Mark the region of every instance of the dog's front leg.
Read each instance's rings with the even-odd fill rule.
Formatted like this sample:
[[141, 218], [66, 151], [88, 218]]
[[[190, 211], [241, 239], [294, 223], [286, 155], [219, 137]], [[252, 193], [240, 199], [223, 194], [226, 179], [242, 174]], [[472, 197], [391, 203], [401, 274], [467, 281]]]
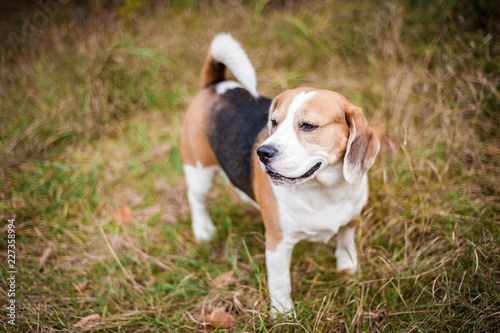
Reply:
[[293, 303], [291, 297], [290, 265], [292, 252], [295, 243], [283, 240], [276, 246], [266, 246], [266, 263], [268, 274], [268, 286], [270, 294], [272, 311], [280, 313], [289, 313], [293, 311]]
[[358, 215], [356, 218], [352, 220], [349, 224], [340, 228], [337, 235], [337, 248], [335, 253], [337, 260], [337, 270], [346, 272], [350, 274], [354, 274], [356, 272], [358, 263], [357, 258], [357, 252], [355, 242], [355, 230], [356, 226], [359, 222], [360, 218]]

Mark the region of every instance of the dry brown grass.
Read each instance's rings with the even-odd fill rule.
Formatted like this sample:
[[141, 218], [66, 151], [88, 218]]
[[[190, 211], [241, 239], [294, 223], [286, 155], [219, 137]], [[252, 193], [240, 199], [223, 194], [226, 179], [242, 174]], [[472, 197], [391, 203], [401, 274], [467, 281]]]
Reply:
[[[93, 1], [86, 18], [71, 15], [83, 8], [63, 6], [54, 20], [36, 30], [33, 36], [3, 55], [0, 71], [0, 183], [2, 187], [0, 213], [3, 219], [15, 216], [17, 233], [18, 307], [17, 327], [8, 326], [4, 313], [0, 319], [3, 328], [20, 332], [84, 332], [213, 331], [222, 330], [202, 324], [204, 315], [221, 306], [236, 317], [237, 326], [228, 331], [302, 332], [361, 331], [401, 332], [412, 331], [497, 331], [500, 318], [499, 277], [499, 182], [500, 148], [498, 143], [500, 47], [494, 17], [478, 19], [477, 13], [444, 2], [439, 6], [384, 1], [347, 3], [334, 0], [326, 2], [274, 1], [212, 3], [170, 2], [152, 9], [136, 0], [107, 11]], [[270, 97], [290, 87], [312, 86], [336, 90], [364, 109], [372, 124], [380, 128], [386, 143], [380, 157], [370, 171], [371, 195], [359, 230], [360, 272], [354, 279], [336, 273], [333, 245], [301, 243], [294, 252], [292, 276], [297, 318], [271, 322], [265, 276], [263, 235], [260, 214], [244, 203], [219, 179], [210, 199], [211, 214], [219, 228], [218, 238], [210, 244], [197, 245], [192, 236], [178, 147], [179, 127], [183, 112], [198, 88], [199, 73], [211, 38], [220, 31], [230, 31], [244, 46], [258, 72], [259, 92]], [[221, 288], [212, 282], [220, 273], [233, 271], [239, 282]], [[114, 213], [124, 205], [134, 211], [129, 223]], [[2, 238], [0, 259], [6, 263], [6, 238]]]

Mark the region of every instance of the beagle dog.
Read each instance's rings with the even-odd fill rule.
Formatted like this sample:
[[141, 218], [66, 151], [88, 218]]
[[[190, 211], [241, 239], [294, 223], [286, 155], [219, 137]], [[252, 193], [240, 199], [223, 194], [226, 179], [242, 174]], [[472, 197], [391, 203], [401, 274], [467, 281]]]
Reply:
[[[360, 213], [368, 198], [368, 182], [366, 173], [373, 163], [381, 145], [360, 109], [336, 92], [306, 87], [284, 91], [272, 100], [262, 96], [257, 92], [255, 70], [239, 43], [227, 34], [219, 34], [213, 40], [202, 71], [201, 89], [190, 104], [182, 124], [180, 148], [188, 190], [188, 199], [192, 213], [192, 226], [195, 238], [199, 241], [209, 240], [216, 230], [209, 216], [205, 202], [214, 177], [219, 171], [227, 176], [244, 200], [252, 202], [261, 211], [265, 227], [266, 262], [272, 311], [284, 313], [294, 311], [291, 295], [290, 265], [292, 250], [295, 244], [302, 240], [326, 242], [337, 233], [337, 247], [335, 252], [338, 270], [354, 273], [357, 268], [357, 252], [355, 244], [355, 229], [360, 219]], [[239, 82], [227, 80], [226, 67], [230, 70]]]

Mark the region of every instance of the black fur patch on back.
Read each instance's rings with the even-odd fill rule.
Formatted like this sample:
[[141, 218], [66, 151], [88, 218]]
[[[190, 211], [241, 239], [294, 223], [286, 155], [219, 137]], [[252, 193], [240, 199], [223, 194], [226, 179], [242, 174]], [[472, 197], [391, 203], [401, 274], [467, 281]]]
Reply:
[[[271, 100], [262, 96], [257, 100], [251, 96], [249, 92], [241, 87], [228, 90], [218, 98], [217, 102], [213, 104], [208, 116], [208, 138], [214, 152], [221, 166], [233, 184], [239, 189], [244, 192], [253, 199], [255, 199], [252, 185], [251, 172], [252, 155], [255, 154], [253, 147], [257, 136], [266, 125], [268, 120], [268, 116]], [[216, 94], [215, 87], [213, 93]]]

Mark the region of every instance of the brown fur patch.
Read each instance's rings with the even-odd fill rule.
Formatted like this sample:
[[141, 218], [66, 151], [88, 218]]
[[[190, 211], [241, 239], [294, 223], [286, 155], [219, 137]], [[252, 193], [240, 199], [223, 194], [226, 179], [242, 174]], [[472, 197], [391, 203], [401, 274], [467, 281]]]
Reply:
[[[316, 91], [316, 94], [310, 99], [304, 103], [296, 113], [294, 121], [294, 127], [298, 138], [304, 147], [311, 146], [319, 146], [327, 152], [336, 156], [336, 160], [340, 160], [344, 157], [349, 135], [349, 129], [345, 117], [345, 110], [352, 108], [352, 104], [344, 97], [338, 93], [326, 90], [305, 87], [286, 91], [276, 97], [272, 104], [270, 117], [276, 120], [278, 124], [284, 120], [287, 114], [290, 105], [296, 95], [302, 92]], [[303, 121], [320, 127], [312, 131], [300, 131], [299, 126]], [[271, 128], [271, 135], [274, 131]]]
[[209, 51], [205, 62], [203, 67], [202, 72], [201, 88], [205, 88], [212, 84], [220, 82], [226, 80], [226, 66], [222, 63], [221, 63], [214, 59], [212, 53]]
[[191, 103], [183, 119], [180, 140], [180, 154], [184, 165], [196, 166], [198, 162], [204, 167], [218, 165], [218, 162], [208, 140], [207, 134], [207, 114], [208, 110], [205, 105], [211, 105], [216, 97], [209, 89], [202, 89], [195, 97]]
[[380, 143], [379, 140], [367, 121], [360, 108], [353, 106], [346, 110], [346, 118], [350, 133], [350, 135], [357, 134], [351, 139], [350, 137], [348, 144], [349, 152], [345, 159], [345, 171], [347, 166], [348, 173], [346, 179], [351, 182], [359, 182], [368, 169], [373, 163], [380, 147]]
[[[295, 95], [301, 92], [306, 92], [314, 90], [313, 88], [309, 88], [305, 87], [306, 88], [299, 88], [291, 90], [287, 90], [278, 95], [273, 101], [270, 108], [270, 119], [275, 119], [278, 125], [285, 119], [290, 105]], [[271, 127], [271, 133], [274, 133], [273, 129]]]
[[[313, 145], [321, 146], [330, 153], [336, 155], [336, 159], [340, 160], [344, 157], [349, 135], [349, 130], [345, 118], [345, 110], [352, 105], [346, 98], [339, 94], [331, 91], [323, 90], [317, 90], [317, 93], [303, 105], [301, 109], [297, 111], [296, 116], [297, 120], [295, 126], [297, 134], [299, 140], [304, 146]], [[307, 122], [320, 127], [310, 132], [300, 130], [299, 125], [303, 122]]]
[[[283, 238], [280, 223], [279, 209], [276, 198], [272, 189], [271, 183], [268, 176], [263, 171], [257, 158], [257, 154], [255, 153], [252, 160], [252, 183], [256, 201], [261, 209], [262, 216], [264, 221], [265, 229], [265, 234], [266, 248], [271, 251], [274, 252]], [[254, 152], [268, 137], [266, 129], [263, 129], [259, 135], [254, 146]]]
[[358, 215], [350, 221], [345, 227], [353, 228], [359, 225], [361, 221], [361, 217], [362, 216]]
[[[270, 118], [276, 120], [278, 124], [286, 118], [290, 105], [297, 94], [303, 92], [316, 91], [315, 95], [302, 104], [299, 109], [294, 112], [293, 127], [302, 146], [315, 150], [320, 149], [336, 158], [331, 160], [340, 161], [344, 158], [344, 175], [347, 181], [353, 183], [358, 183], [374, 161], [380, 146], [379, 140], [371, 128], [361, 109], [355, 106], [344, 97], [338, 93], [326, 90], [310, 88], [300, 88], [286, 91], [278, 96], [272, 103]], [[319, 127], [309, 131], [300, 129], [301, 123], [308, 123]], [[271, 128], [271, 135], [275, 130]]]

